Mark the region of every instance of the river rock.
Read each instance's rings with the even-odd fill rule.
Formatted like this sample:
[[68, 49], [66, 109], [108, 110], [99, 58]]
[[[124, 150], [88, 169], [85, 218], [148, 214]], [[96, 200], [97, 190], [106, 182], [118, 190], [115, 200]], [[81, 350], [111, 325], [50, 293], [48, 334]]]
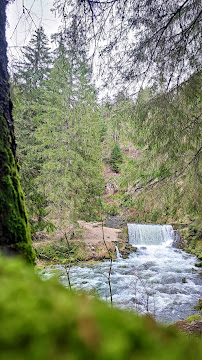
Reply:
[[200, 298], [199, 299], [197, 306], [201, 311], [202, 307], [202, 297]]
[[119, 228], [126, 224], [126, 222], [124, 218], [120, 216], [112, 216], [107, 218], [106, 219], [106, 226], [112, 228]]

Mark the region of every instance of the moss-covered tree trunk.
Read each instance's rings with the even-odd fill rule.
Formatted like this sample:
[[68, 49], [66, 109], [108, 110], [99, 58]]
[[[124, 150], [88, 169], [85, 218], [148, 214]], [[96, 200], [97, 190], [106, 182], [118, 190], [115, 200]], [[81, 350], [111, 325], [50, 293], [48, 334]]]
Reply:
[[25, 209], [24, 198], [19, 182], [19, 180], [16, 157], [16, 147], [14, 133], [12, 114], [12, 104], [10, 100], [9, 89], [7, 66], [7, 45], [5, 37], [6, 9], [7, 0], [1, 0], [0, 11], [0, 247], [3, 252], [9, 254], [22, 254], [29, 262], [34, 263], [34, 254], [31, 245], [31, 240], [29, 226]]

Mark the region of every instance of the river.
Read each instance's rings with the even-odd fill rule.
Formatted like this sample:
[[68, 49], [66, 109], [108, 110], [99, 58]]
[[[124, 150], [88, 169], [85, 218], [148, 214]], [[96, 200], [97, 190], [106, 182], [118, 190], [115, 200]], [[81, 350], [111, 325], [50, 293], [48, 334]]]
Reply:
[[[135, 311], [142, 314], [146, 313], [150, 313], [159, 321], [170, 323], [175, 321], [184, 319], [197, 312], [193, 309], [202, 293], [202, 281], [199, 268], [194, 266], [197, 261], [196, 257], [173, 247], [174, 233], [172, 227], [168, 225], [154, 225], [128, 224], [129, 241], [133, 245], [137, 247], [137, 251], [130, 254], [127, 259], [122, 259], [118, 254], [118, 258], [113, 261], [111, 277], [111, 283], [113, 299], [113, 305], [119, 308]], [[104, 261], [91, 264], [84, 264], [77, 266], [72, 266], [70, 274], [72, 288], [78, 290], [80, 289], [92, 292], [104, 300], [110, 303], [110, 296], [108, 283], [109, 261]], [[64, 286], [68, 286], [64, 266], [58, 265], [53, 269], [47, 268], [42, 277], [46, 279], [55, 273], [59, 274], [59, 279]]]

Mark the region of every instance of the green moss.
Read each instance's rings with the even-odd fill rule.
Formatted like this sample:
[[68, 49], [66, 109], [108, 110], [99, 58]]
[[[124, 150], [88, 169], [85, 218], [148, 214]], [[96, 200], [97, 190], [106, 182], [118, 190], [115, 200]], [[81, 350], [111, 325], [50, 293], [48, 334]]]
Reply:
[[83, 242], [79, 241], [69, 241], [70, 252], [70, 256], [69, 257], [69, 252], [67, 244], [65, 240], [60, 240], [62, 241], [50, 241], [46, 243], [39, 244], [35, 244], [34, 248], [37, 258], [45, 260], [48, 260], [58, 262], [62, 262], [67, 259], [70, 259], [72, 263], [73, 262], [77, 261], [81, 261], [85, 259], [85, 255], [88, 250], [88, 249], [87, 245]]
[[68, 251], [67, 244], [63, 244], [56, 241], [54, 242], [49, 242], [46, 244], [38, 244], [35, 247], [36, 256], [41, 259], [45, 259], [57, 261], [61, 261], [65, 260], [68, 256]]
[[[199, 260], [202, 260], [202, 225], [200, 220], [195, 220], [190, 224], [182, 229], [179, 229], [180, 236], [182, 237], [185, 242], [185, 251], [186, 251], [197, 256]], [[198, 265], [196, 266], [201, 266], [199, 265]]]
[[198, 263], [195, 263], [195, 266], [198, 267], [202, 267], [202, 261]]
[[0, 176], [1, 179], [0, 184], [0, 204], [1, 234], [1, 244], [2, 248], [6, 248], [7, 251], [20, 254], [27, 259], [27, 262], [34, 263], [35, 259], [34, 253], [31, 246], [31, 240], [30, 231], [25, 208], [24, 197], [20, 186], [17, 165], [11, 147], [10, 139], [6, 121], [4, 117], [0, 116], [0, 157], [1, 161]]
[[187, 318], [188, 319], [183, 320], [183, 322], [190, 323], [194, 321], [201, 320], [201, 316], [199, 315], [193, 315]]
[[174, 358], [180, 360], [200, 359], [202, 355], [202, 345], [198, 339], [188, 338], [178, 333], [173, 329], [158, 325], [149, 317], [137, 317], [134, 313], [109, 308], [107, 304], [99, 301], [90, 299], [84, 294], [77, 294], [64, 288], [53, 279], [46, 281], [41, 280], [30, 267], [18, 260], [0, 259], [0, 276], [1, 280], [0, 303], [1, 324], [0, 333], [0, 356], [2, 360], [20, 360], [24, 359], [35, 360], [64, 360], [68, 359], [75, 360], [87, 359], [112, 360], [130, 359], [141, 360], [170, 360]]

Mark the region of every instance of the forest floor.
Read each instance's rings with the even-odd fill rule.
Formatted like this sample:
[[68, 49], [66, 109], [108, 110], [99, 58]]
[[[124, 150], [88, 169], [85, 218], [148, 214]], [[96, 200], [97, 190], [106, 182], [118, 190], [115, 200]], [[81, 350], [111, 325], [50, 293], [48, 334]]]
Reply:
[[[102, 226], [101, 222], [93, 221], [95, 222], [87, 222], [79, 219], [78, 223], [82, 229], [82, 240], [86, 243], [91, 245], [100, 243], [101, 241], [103, 244], [103, 235], [104, 233], [104, 238], [106, 242], [107, 243], [114, 242], [118, 240], [118, 234], [121, 234], [121, 230], [103, 226], [103, 232], [102, 230]], [[50, 237], [47, 235], [42, 236], [42, 233], [36, 233], [35, 240], [33, 243], [34, 246], [38, 244], [40, 240], [40, 244], [44, 244], [48, 242], [48, 241], [52, 241], [52, 237], [53, 235], [55, 240], [60, 241], [64, 234], [64, 232], [62, 231], [57, 230], [57, 231], [50, 235]], [[40, 234], [41, 234], [41, 238], [40, 239]]]

